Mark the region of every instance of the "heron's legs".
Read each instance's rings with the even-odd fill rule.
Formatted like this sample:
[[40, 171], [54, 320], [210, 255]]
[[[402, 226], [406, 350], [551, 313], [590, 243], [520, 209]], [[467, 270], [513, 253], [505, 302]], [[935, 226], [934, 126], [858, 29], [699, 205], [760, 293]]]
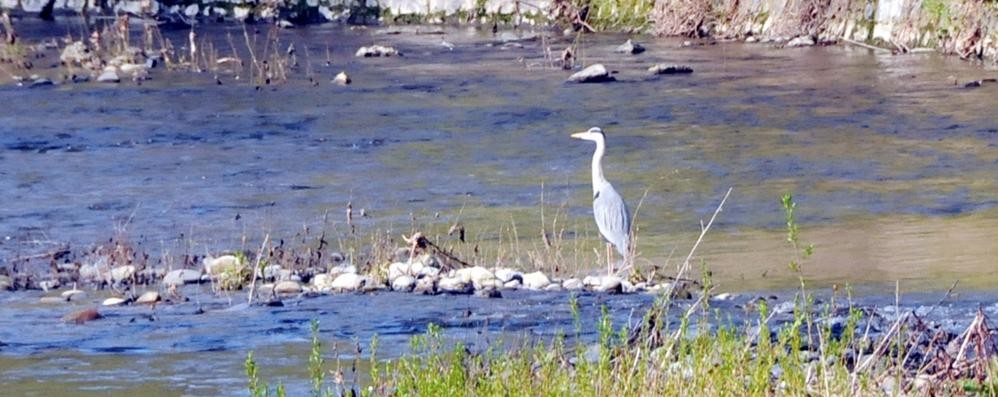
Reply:
[[613, 275], [613, 270], [612, 253], [611, 251], [612, 247], [611, 243], [606, 243], [607, 267], [608, 265], [608, 275]]

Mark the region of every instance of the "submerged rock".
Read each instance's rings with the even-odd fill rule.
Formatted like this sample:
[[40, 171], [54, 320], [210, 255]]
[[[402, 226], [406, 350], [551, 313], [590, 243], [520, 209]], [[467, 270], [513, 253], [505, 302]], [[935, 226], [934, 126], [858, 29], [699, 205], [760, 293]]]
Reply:
[[40, 298], [39, 302], [43, 304], [60, 304], [68, 302], [68, 300], [66, 297], [58, 296], [46, 296]]
[[29, 88], [34, 88], [54, 85], [54, 83], [50, 80], [46, 78], [37, 78], [30, 84]]
[[371, 46], [360, 47], [355, 54], [356, 57], [382, 57], [399, 56], [403, 55], [399, 51], [392, 47], [389, 46], [373, 45]]
[[634, 55], [642, 53], [646, 50], [641, 44], [634, 42], [629, 38], [627, 41], [616, 48], [615, 51], [617, 53], [629, 54]]
[[656, 64], [648, 69], [649, 74], [658, 75], [685, 74], [693, 73], [693, 69], [691, 67], [683, 65], [678, 65]]
[[82, 324], [86, 322], [96, 320], [102, 318], [101, 314], [95, 309], [89, 308], [91, 309], [85, 309], [73, 312], [63, 316], [62, 319], [63, 322], [71, 323]]
[[13, 285], [13, 283], [10, 277], [5, 275], [0, 275], [0, 290], [8, 290], [12, 289]]
[[605, 67], [603, 64], [595, 64], [571, 75], [567, 80], [567, 82], [578, 83], [590, 83], [611, 82], [616, 80]]

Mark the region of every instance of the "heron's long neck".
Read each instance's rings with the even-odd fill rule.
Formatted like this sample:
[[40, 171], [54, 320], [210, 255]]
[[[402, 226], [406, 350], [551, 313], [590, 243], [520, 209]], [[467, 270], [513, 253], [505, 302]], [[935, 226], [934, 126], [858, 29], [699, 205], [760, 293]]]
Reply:
[[604, 177], [601, 163], [605, 150], [605, 141], [601, 139], [596, 141], [596, 148], [592, 160], [592, 179], [594, 194], [598, 191], [599, 186], [608, 183]]

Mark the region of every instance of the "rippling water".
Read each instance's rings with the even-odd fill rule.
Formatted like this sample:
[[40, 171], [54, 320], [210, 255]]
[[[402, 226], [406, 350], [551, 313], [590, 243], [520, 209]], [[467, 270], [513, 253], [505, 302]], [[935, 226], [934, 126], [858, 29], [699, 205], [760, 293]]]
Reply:
[[[934, 55], [885, 56], [847, 47], [780, 49], [735, 43], [682, 47], [679, 41], [642, 38], [649, 51], [633, 58], [611, 54], [623, 36], [603, 35], [583, 38], [585, 63], [603, 62], [617, 72], [617, 84], [564, 85], [565, 72], [545, 66], [544, 47], [564, 48], [564, 39], [527, 39], [510, 45], [490, 35], [459, 28], [429, 35], [438, 28], [360, 29], [317, 27], [283, 32], [283, 43], [295, 41], [301, 62], [311, 62], [321, 84], [311, 88], [300, 71], [291, 83], [259, 90], [224, 73], [217, 87], [212, 76], [157, 71], [141, 86], [64, 85], [46, 89], [0, 86], [0, 266], [66, 241], [80, 248], [119, 234], [154, 253], [209, 252], [242, 247], [241, 237], [289, 236], [305, 227], [347, 237], [343, 212], [348, 202], [370, 215], [356, 221], [361, 234], [391, 228], [395, 234], [416, 227], [441, 235], [455, 219], [466, 225], [470, 240], [494, 248], [519, 237], [525, 247], [538, 247], [542, 208], [548, 231], [564, 227], [568, 254], [583, 269], [599, 269], [600, 243], [590, 217], [589, 144], [569, 139], [568, 134], [598, 124], [608, 133], [607, 176], [636, 210], [641, 264], [675, 265], [686, 253], [728, 186], [734, 192], [699, 252], [722, 290], [784, 289], [797, 282], [786, 266], [793, 254], [785, 242], [780, 194], [795, 193], [803, 240], [817, 246], [803, 271], [817, 285], [848, 283], [870, 288], [899, 280], [905, 290], [942, 290], [961, 279], [960, 289], [991, 289], [998, 284], [998, 118], [998, 86], [964, 89], [952, 83], [994, 76], [996, 71]], [[85, 327], [57, 324], [65, 310], [6, 300], [0, 336], [4, 389], [28, 393], [206, 395], [238, 393], [242, 387], [241, 363], [247, 349], [257, 349], [266, 365], [293, 379], [305, 358], [308, 320], [319, 317], [326, 335], [344, 342], [381, 335], [392, 355], [404, 350], [404, 341], [431, 321], [443, 322], [450, 334], [472, 340], [487, 318], [491, 331], [549, 335], [569, 323], [565, 298], [545, 294], [508, 297], [499, 301], [439, 299], [387, 294], [370, 297], [326, 297], [283, 308], [235, 308], [206, 297], [209, 313], [193, 316], [194, 304], [163, 309], [154, 318], [131, 307]], [[377, 42], [399, 46], [405, 57], [357, 60], [351, 54], [358, 46]], [[656, 62], [688, 64], [696, 70], [692, 75], [649, 78], [643, 71]], [[619, 321], [648, 303], [646, 297], [609, 298]], [[356, 322], [361, 302], [378, 308], [384, 320]], [[343, 69], [355, 82], [342, 88], [326, 82]], [[224, 27], [203, 34], [224, 42]], [[601, 298], [587, 296], [591, 318]], [[38, 320], [43, 329], [20, 322], [22, 317]], [[324, 66], [327, 45], [332, 53], [332, 67]]]

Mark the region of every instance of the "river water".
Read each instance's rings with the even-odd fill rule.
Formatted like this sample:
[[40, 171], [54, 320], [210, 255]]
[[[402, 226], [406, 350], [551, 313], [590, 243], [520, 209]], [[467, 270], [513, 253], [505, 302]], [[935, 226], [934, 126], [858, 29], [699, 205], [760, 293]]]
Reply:
[[[579, 55], [585, 64], [601, 62], [617, 72], [615, 84], [565, 85], [566, 72], [550, 66], [545, 47], [557, 54], [569, 41], [526, 32], [491, 34], [468, 29], [425, 27], [352, 29], [315, 27], [281, 32], [282, 47], [294, 41], [300, 63], [310, 63], [319, 85], [309, 86], [302, 66], [289, 83], [258, 88], [228, 72], [195, 74], [154, 69], [150, 81], [113, 86], [89, 84], [30, 89], [9, 83], [0, 85], [0, 267], [64, 243], [81, 248], [114, 237], [135, 242], [153, 254], [204, 253], [254, 246], [266, 233], [282, 239], [306, 228], [325, 231], [342, 243], [352, 238], [343, 211], [352, 203], [358, 236], [389, 229], [393, 235], [419, 230], [441, 237], [456, 220], [465, 225], [471, 241], [492, 252], [489, 260], [547, 268], [521, 253], [543, 250], [540, 229], [556, 234], [576, 273], [601, 268], [601, 243], [591, 219], [590, 144], [568, 138], [569, 133], [601, 125], [609, 138], [605, 172], [636, 213], [639, 264], [671, 271], [683, 259], [726, 190], [734, 191], [698, 252], [721, 291], [784, 290], [797, 281], [786, 265], [795, 255], [785, 240], [781, 193], [794, 192], [802, 241], [815, 244], [815, 255], [804, 262], [804, 274], [817, 286], [848, 283], [878, 299], [878, 287], [899, 281], [904, 290], [940, 291], [959, 279], [960, 290], [989, 290], [998, 283], [998, 86], [964, 89], [963, 82], [996, 76], [995, 70], [931, 54], [892, 56], [842, 46], [790, 49], [735, 43], [682, 46], [682, 41], [639, 37], [649, 51], [633, 57], [611, 52], [626, 36], [582, 36]], [[525, 295], [496, 301], [419, 298], [388, 294], [369, 297], [329, 297], [275, 310], [254, 307], [226, 312], [228, 301], [214, 302], [219, 315], [193, 316], [193, 304], [169, 308], [154, 318], [135, 309], [86, 326], [52, 325], [66, 311], [7, 297], [0, 335], [4, 389], [21, 393], [208, 395], [237, 393], [242, 386], [241, 363], [250, 348], [277, 371], [293, 372], [307, 352], [308, 319], [319, 316], [327, 336], [346, 341], [385, 334], [390, 357], [404, 350], [404, 339], [423, 330], [427, 321], [444, 322], [461, 337], [461, 313], [508, 318], [536, 313], [567, 309], [565, 296]], [[552, 335], [557, 326], [571, 326], [567, 316], [493, 325], [494, 330]], [[356, 47], [375, 43], [395, 45], [405, 56], [380, 59], [354, 58]], [[658, 62], [690, 65], [692, 75], [649, 77], [644, 70]], [[647, 297], [610, 298], [619, 321], [649, 301]], [[358, 321], [361, 302], [374, 301], [389, 325]], [[240, 28], [214, 27], [201, 32], [221, 48], [228, 48], [226, 32], [241, 40]], [[354, 81], [344, 88], [327, 82], [343, 69]], [[17, 313], [30, 313], [44, 328], [20, 325]], [[182, 44], [187, 32], [167, 32]], [[128, 384], [123, 378], [150, 379]]]

